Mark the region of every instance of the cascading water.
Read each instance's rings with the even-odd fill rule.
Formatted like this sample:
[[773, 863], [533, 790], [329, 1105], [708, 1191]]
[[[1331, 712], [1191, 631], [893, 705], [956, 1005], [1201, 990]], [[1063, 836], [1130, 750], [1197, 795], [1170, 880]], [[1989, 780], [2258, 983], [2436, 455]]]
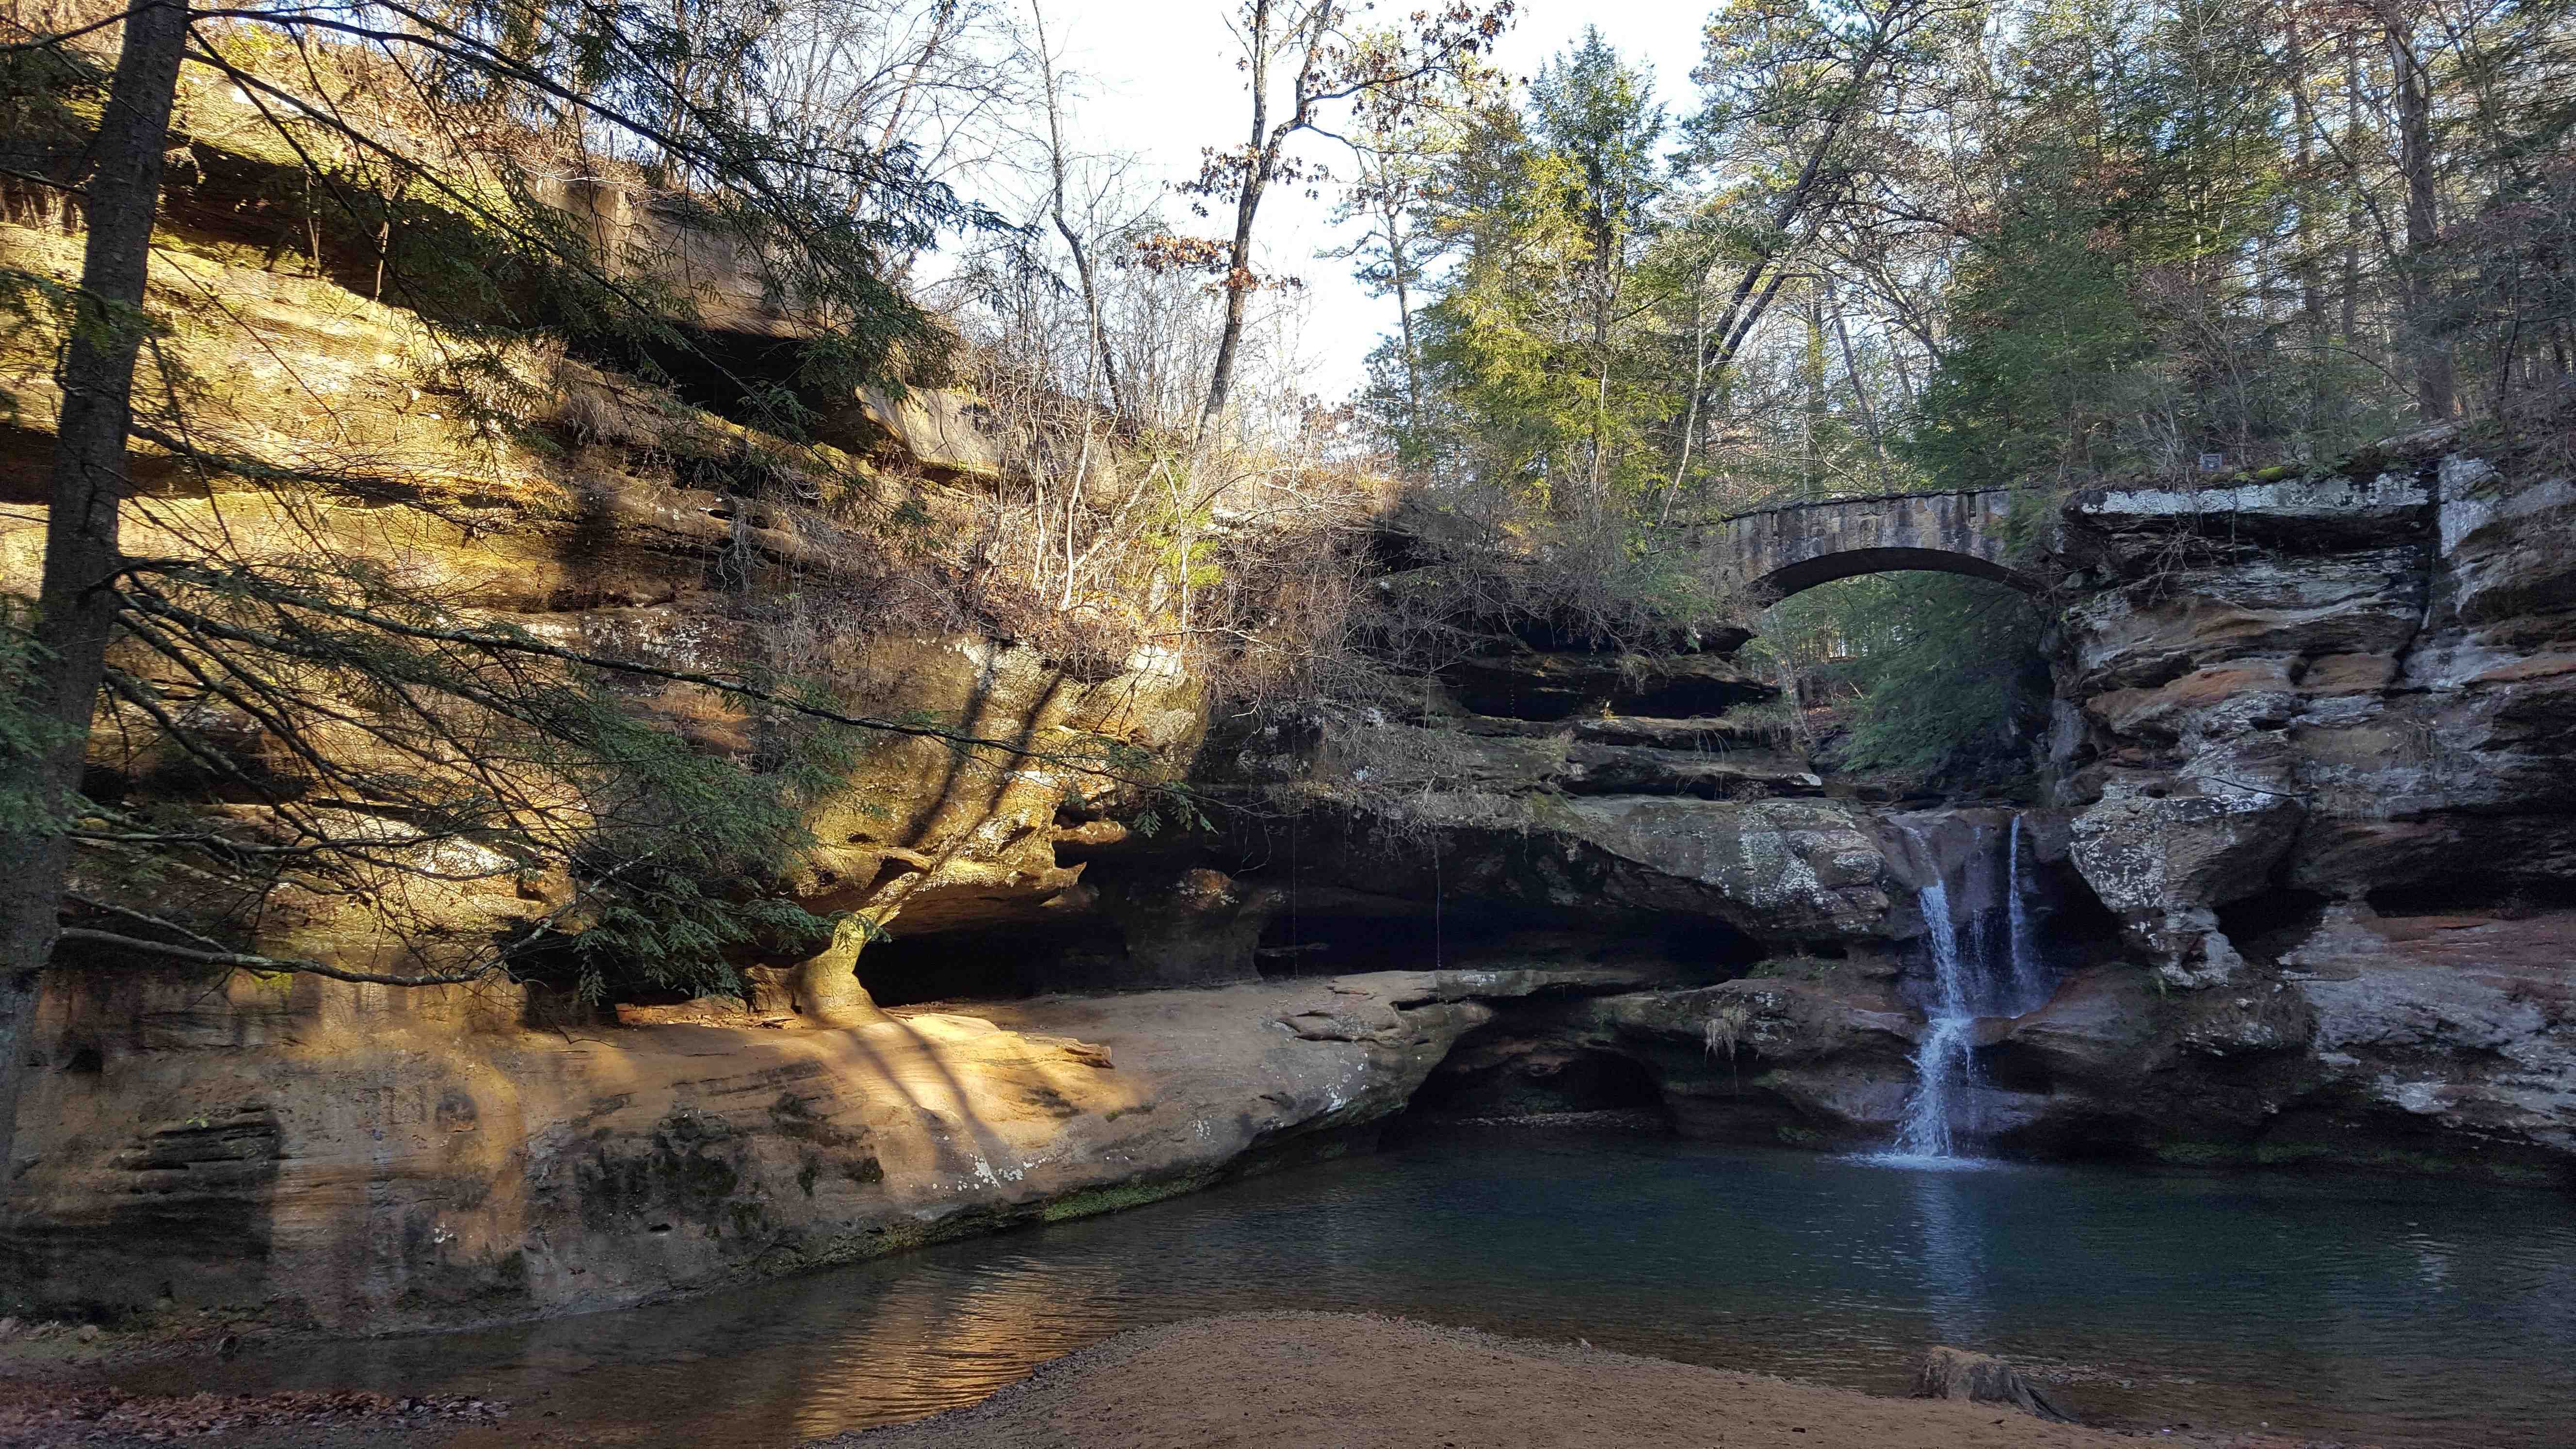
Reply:
[[2023, 828], [2021, 815], [2015, 814], [2010, 823], [2004, 891], [2008, 916], [2008, 946], [2013, 994], [2012, 1010], [2017, 1014], [2045, 1004], [2053, 989], [2038, 948], [2027, 908], [2023, 882]]
[[1899, 1157], [1950, 1158], [1956, 1156], [1952, 1124], [1952, 1089], [1967, 1084], [1972, 1064], [1970, 1052], [1976, 1018], [1960, 936], [1952, 916], [1946, 885], [1937, 879], [1922, 887], [1918, 897], [1930, 937], [1934, 968], [1934, 992], [1926, 1007], [1927, 1031], [1918, 1046], [1915, 1061], [1917, 1080], [1892, 1151]]
[[2000, 889], [2005, 916], [2001, 970], [1996, 970], [1987, 946], [1989, 915], [1973, 893], [1965, 931], [1954, 915], [1948, 884], [1936, 876], [1919, 889], [1918, 901], [1925, 923], [1932, 964], [1931, 990], [1923, 1005], [1927, 1027], [1914, 1055], [1916, 1082], [1888, 1156], [1900, 1160], [1960, 1160], [1959, 1108], [1974, 1084], [1973, 1044], [1980, 1017], [2020, 1015], [2045, 1003], [2054, 990], [2025, 901], [2021, 819], [2015, 815], [2008, 834], [2004, 877]]

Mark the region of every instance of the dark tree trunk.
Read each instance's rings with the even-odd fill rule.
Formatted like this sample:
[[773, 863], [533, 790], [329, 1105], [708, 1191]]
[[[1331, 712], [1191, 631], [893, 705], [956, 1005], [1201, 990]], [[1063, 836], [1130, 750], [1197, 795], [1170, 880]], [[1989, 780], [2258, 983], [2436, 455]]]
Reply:
[[2403, 294], [2408, 308], [2406, 331], [2411, 335], [2420, 408], [2429, 420], [2449, 418], [2454, 408], [2454, 372], [2448, 347], [2428, 334], [2433, 289], [2427, 274], [2437, 236], [2435, 156], [2428, 80], [2414, 50], [2408, 29], [2393, 5], [2383, 10], [2398, 110], [2401, 172], [2406, 186], [2406, 256]]
[[[1253, 280], [1251, 270], [1253, 225], [1289, 129], [1302, 119], [1303, 95], [1292, 98], [1292, 115], [1276, 135], [1270, 127], [1268, 102], [1272, 7], [1268, 0], [1255, 0], [1246, 10], [1244, 30], [1252, 104], [1251, 126], [1237, 200], [1234, 232], [1228, 248], [1228, 270], [1224, 279], [1226, 310], [1208, 390], [1197, 427], [1203, 440], [1229, 400]], [[1320, 33], [1324, 10], [1318, 9], [1315, 22]], [[1310, 41], [1307, 54], [1310, 65], [1316, 46]]]
[[0, 835], [0, 857], [10, 864], [0, 888], [0, 1182], [13, 1174], [14, 1122], [31, 1046], [27, 1038], [38, 975], [52, 954], [71, 847], [58, 822], [77, 792], [113, 618], [120, 506], [126, 494], [128, 435], [152, 227], [158, 204], [167, 135], [190, 15], [183, 4], [168, 0], [132, 11], [97, 138], [96, 165], [86, 188], [88, 234], [74, 327], [60, 367], [61, 408], [28, 703], [48, 735], [35, 753], [6, 761], [10, 786], [39, 812], [24, 828]]
[[1226, 310], [1208, 393], [1198, 427], [1202, 435], [1222, 414], [1228, 402], [1253, 283], [1250, 267], [1253, 225], [1271, 167], [1271, 152], [1266, 149], [1255, 163], [1255, 170], [1247, 177], [1238, 203], [1236, 228], [1228, 251], [1229, 267], [1225, 278]]

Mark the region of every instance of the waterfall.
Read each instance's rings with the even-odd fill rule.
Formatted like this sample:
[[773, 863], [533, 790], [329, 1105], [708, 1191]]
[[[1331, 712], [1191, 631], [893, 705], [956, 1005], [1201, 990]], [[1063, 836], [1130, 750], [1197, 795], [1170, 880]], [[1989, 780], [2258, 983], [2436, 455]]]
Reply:
[[2007, 903], [2009, 964], [2013, 993], [2012, 1009], [2016, 1014], [2038, 1008], [2047, 1001], [2053, 985], [2040, 958], [2024, 895], [2022, 863], [2022, 817], [2016, 812], [2010, 823], [2004, 895]]
[[1946, 885], [1937, 878], [1921, 887], [1918, 898], [1930, 938], [1934, 969], [1933, 995], [1925, 1008], [1927, 1028], [1915, 1054], [1916, 1083], [1892, 1151], [1899, 1157], [1948, 1158], [1956, 1156], [1951, 1119], [1953, 1089], [1967, 1084], [1971, 1067], [1970, 1052], [1976, 1016], [1974, 986], [1970, 978], [1974, 936], [1970, 937], [1971, 951], [1963, 953], [1961, 936], [1952, 917]]
[[[1999, 962], [1990, 961], [1988, 907], [1981, 901], [1992, 874], [1972, 871], [1968, 883], [1970, 908], [1965, 930], [1954, 916], [1949, 884], [1935, 875], [1917, 891], [1932, 963], [1931, 989], [1923, 1005], [1926, 1026], [1913, 1059], [1916, 1079], [1889, 1155], [1896, 1159], [1962, 1159], [1958, 1117], [1974, 1078], [1973, 1047], [1976, 1024], [1981, 1017], [2020, 1015], [2047, 1003], [2054, 987], [2025, 898], [2021, 818], [2016, 813], [2007, 836], [2001, 895], [2005, 918]], [[1937, 862], [1939, 853], [1926, 847], [1922, 857]], [[1976, 854], [1983, 861], [1990, 846], [1979, 844]]]

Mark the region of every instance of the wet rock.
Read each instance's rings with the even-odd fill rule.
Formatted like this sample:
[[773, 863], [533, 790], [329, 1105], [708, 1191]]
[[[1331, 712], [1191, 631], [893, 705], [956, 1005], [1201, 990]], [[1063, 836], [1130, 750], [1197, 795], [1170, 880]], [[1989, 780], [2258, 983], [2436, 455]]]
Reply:
[[1734, 1050], [1766, 1064], [1806, 1063], [1847, 1057], [1864, 1048], [1895, 1057], [1908, 1052], [1917, 1025], [1904, 1011], [1863, 1006], [1820, 985], [1764, 978], [1748, 978], [1703, 988], [1612, 996], [1589, 1004], [1580, 1018], [1591, 1029], [1633, 1041], [1676, 1047], [1710, 1056], [1722, 1055], [1723, 1046], [1712, 1034], [1711, 1023], [1732, 1017], [1724, 1035]]
[[368, 1439], [430, 1427], [487, 1428], [508, 1417], [508, 1402], [455, 1395], [397, 1397], [365, 1391], [289, 1391], [261, 1394], [136, 1395], [120, 1389], [27, 1382], [0, 1387], [0, 1442], [29, 1445], [89, 1442], [132, 1443], [226, 1439], [248, 1433], [291, 1443], [337, 1442], [351, 1435]]
[[1840, 985], [1767, 976], [1696, 988], [1670, 988], [1606, 996], [1534, 1015], [1516, 1007], [1484, 1035], [1485, 1054], [1462, 1059], [1457, 1070], [1486, 1076], [1547, 1066], [1603, 1074], [1602, 1059], [1622, 1059], [1643, 1070], [1678, 1131], [1710, 1139], [1808, 1144], [1881, 1141], [1898, 1118], [1911, 1083], [1911, 1037], [1920, 1023], [1856, 974]]
[[1965, 1402], [2004, 1404], [2054, 1422], [2075, 1422], [2072, 1416], [2057, 1406], [2029, 1378], [2000, 1358], [1945, 1346], [1930, 1348], [1917, 1368], [1914, 1397]]
[[2011, 1024], [2001, 1041], [2004, 1049], [2030, 1066], [2027, 1074], [2051, 1082], [2058, 1090], [2109, 1100], [2133, 1090], [2141, 1073], [2161, 1060], [2162, 1004], [2144, 972], [2124, 964], [2104, 969], [2079, 972], [2063, 983], [2048, 1004]]
[[2300, 1051], [2309, 1045], [2317, 1030], [2310, 999], [2279, 981], [2260, 981], [2239, 992], [2202, 992], [2186, 1003], [2173, 1030], [2173, 1044], [2181, 1052], [2209, 1058], [2232, 1059]]

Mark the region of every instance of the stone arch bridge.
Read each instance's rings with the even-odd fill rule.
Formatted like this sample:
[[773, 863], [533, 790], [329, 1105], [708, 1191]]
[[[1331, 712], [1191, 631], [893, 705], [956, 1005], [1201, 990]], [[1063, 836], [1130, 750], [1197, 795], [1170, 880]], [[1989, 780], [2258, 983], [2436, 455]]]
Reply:
[[2011, 564], [2008, 520], [2018, 489], [1991, 488], [1932, 493], [1894, 494], [1779, 505], [1738, 514], [1704, 526], [1697, 545], [1712, 564], [1742, 580], [1759, 608], [1818, 585], [1858, 574], [1912, 570], [1953, 572], [1988, 579], [2028, 592], [2038, 591], [2039, 580]]

